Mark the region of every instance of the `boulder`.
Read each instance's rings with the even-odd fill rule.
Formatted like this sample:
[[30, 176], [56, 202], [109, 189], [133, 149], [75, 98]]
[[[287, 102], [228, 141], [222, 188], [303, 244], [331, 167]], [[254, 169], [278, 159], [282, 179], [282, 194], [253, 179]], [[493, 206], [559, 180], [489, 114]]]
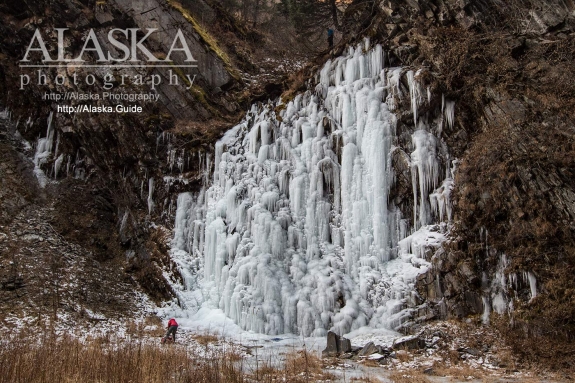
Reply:
[[424, 339], [422, 339], [417, 336], [408, 336], [395, 340], [392, 347], [396, 350], [401, 349], [403, 350], [408, 349], [412, 350], [425, 348], [426, 344]]
[[377, 346], [372, 342], [368, 342], [359, 353], [358, 356], [368, 356], [377, 353], [379, 350]]
[[388, 356], [378, 353], [374, 353], [367, 358], [370, 360], [372, 360], [379, 361], [384, 359]]
[[391, 354], [393, 350], [391, 348], [382, 346], [377, 346], [378, 350], [378, 353], [385, 355], [387, 355]]
[[322, 352], [322, 357], [333, 357], [338, 355], [339, 353], [340, 337], [335, 333], [331, 331], [329, 331], [327, 335], [327, 343], [326, 347]]
[[334, 357], [339, 355], [343, 353], [349, 353], [353, 351], [350, 340], [346, 338], [342, 337], [331, 331], [329, 331], [327, 335], [327, 343], [326, 348], [322, 352], [322, 357]]
[[348, 353], [352, 351], [351, 341], [348, 339], [344, 337], [341, 337], [339, 341], [339, 347], [338, 352], [341, 353]]

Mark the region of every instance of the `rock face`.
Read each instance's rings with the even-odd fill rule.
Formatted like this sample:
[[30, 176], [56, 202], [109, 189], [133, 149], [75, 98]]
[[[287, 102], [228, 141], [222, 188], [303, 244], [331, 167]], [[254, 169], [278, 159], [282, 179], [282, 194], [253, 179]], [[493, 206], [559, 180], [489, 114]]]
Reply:
[[[176, 28], [162, 28], [162, 26], [170, 25], [177, 26], [188, 38], [190, 49], [198, 66], [192, 73], [202, 77], [210, 88], [229, 86], [234, 79], [232, 75], [233, 70], [230, 65], [228, 57], [216, 46], [211, 46], [201, 34], [206, 33], [193, 18], [192, 13], [172, 1], [158, 0], [148, 0], [135, 2], [128, 0], [116, 0], [113, 4], [118, 8], [114, 9], [110, 6], [97, 7], [96, 17], [104, 17], [113, 22], [114, 12], [118, 12], [133, 15], [133, 20], [141, 29], [156, 28], [161, 32], [151, 35], [150, 43], [160, 49], [171, 46], [177, 30]], [[182, 65], [181, 57], [176, 63]]]
[[[56, 315], [64, 315], [71, 319], [92, 325], [97, 318], [117, 319], [127, 313], [138, 313], [142, 315], [142, 298], [136, 283], [138, 276], [125, 273], [112, 258], [121, 250], [111, 202], [101, 195], [95, 198], [91, 194], [94, 190], [83, 182], [72, 179], [63, 181], [60, 186], [50, 185], [41, 189], [34, 174], [34, 165], [21, 151], [21, 137], [15, 136], [16, 128], [15, 123], [10, 121], [9, 113], [0, 110], [0, 177], [2, 184], [0, 191], [0, 309], [4, 315], [9, 313], [17, 318], [23, 318], [33, 312], [39, 323], [47, 323]], [[171, 296], [171, 291], [160, 274], [156, 274], [152, 268], [140, 271], [154, 290], [153, 298], [162, 299]], [[90, 241], [85, 241], [85, 230], [90, 232]], [[64, 327], [71, 324], [63, 321], [58, 325]]]

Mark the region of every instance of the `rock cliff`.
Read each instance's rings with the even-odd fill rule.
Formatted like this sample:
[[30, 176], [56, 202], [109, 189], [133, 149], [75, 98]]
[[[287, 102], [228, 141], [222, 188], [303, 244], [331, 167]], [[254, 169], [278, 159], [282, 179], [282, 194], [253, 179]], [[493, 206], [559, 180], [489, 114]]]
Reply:
[[[455, 122], [452, 129], [446, 129], [444, 138], [460, 161], [453, 191], [455, 231], [451, 242], [433, 256], [433, 270], [420, 278], [419, 291], [431, 306], [422, 314], [421, 319], [476, 316], [487, 324], [490, 319], [505, 330], [509, 340], [523, 356], [554, 365], [569, 366], [568, 355], [573, 355], [574, 305], [572, 274], [575, 257], [573, 250], [574, 211], [573, 154], [575, 85], [573, 60], [575, 28], [573, 1], [445, 1], [381, 1], [377, 10], [367, 7], [370, 2], [356, 1], [354, 12], [349, 12], [350, 34], [361, 32], [378, 36], [395, 56], [390, 59], [396, 63], [427, 66], [434, 75], [434, 86], [455, 102]], [[359, 23], [369, 13], [369, 23]]]

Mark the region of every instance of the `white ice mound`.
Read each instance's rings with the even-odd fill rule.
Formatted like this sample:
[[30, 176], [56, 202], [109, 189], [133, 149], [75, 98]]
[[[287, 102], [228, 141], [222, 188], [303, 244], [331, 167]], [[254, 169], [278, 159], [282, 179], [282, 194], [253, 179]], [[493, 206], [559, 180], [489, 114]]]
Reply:
[[[286, 105], [279, 102], [253, 106], [243, 122], [231, 130], [216, 144], [213, 176], [198, 195], [186, 193], [179, 196], [172, 256], [185, 282], [176, 288], [182, 309], [192, 312], [202, 306], [221, 310], [243, 329], [268, 334], [292, 333], [319, 336], [332, 329], [342, 334], [366, 326], [394, 329], [409, 318], [418, 303], [414, 286], [418, 275], [428, 270], [425, 250], [439, 248], [444, 237], [437, 218], [451, 219], [450, 191], [453, 184], [445, 147], [440, 138], [442, 122], [434, 130], [427, 125], [427, 116], [417, 114], [417, 108], [425, 102], [416, 74], [401, 68], [384, 68], [385, 54], [380, 45], [366, 52], [360, 47], [326, 64], [317, 77], [317, 86], [297, 96]], [[393, 151], [398, 149], [396, 130], [399, 99], [410, 96], [412, 106], [406, 111], [417, 116], [417, 128], [413, 126], [406, 160], [412, 176], [414, 200], [413, 216], [405, 217], [389, 196], [397, 175], [391, 163]]]

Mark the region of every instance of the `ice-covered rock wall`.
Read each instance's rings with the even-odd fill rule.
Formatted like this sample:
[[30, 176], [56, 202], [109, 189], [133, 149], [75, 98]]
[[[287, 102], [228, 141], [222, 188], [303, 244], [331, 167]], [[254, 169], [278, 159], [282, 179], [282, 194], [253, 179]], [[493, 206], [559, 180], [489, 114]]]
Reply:
[[[429, 267], [428, 256], [445, 238], [446, 222], [451, 219], [450, 191], [453, 184], [447, 150], [441, 139], [442, 122], [453, 123], [452, 103], [443, 103], [438, 116], [418, 115], [419, 106], [431, 102], [431, 93], [418, 82], [418, 74], [406, 68], [384, 68], [385, 54], [380, 45], [370, 48], [367, 40], [365, 45], [350, 49], [346, 55], [327, 62], [309, 89], [286, 104], [280, 101], [252, 107], [243, 122], [232, 129], [216, 144], [213, 175], [198, 195], [183, 193], [178, 200], [172, 256], [183, 276], [184, 286], [177, 286], [180, 304], [191, 313], [202, 305], [220, 309], [243, 328], [266, 334], [294, 333], [319, 336], [332, 329], [342, 334], [364, 326], [396, 328], [406, 321], [420, 303], [414, 288], [417, 276]], [[413, 216], [405, 214], [389, 197], [396, 175], [392, 159], [395, 151], [405, 151], [413, 189]], [[406, 148], [399, 146], [397, 116], [406, 97], [410, 105], [407, 112], [413, 114], [413, 126], [402, 133], [412, 136]]]

